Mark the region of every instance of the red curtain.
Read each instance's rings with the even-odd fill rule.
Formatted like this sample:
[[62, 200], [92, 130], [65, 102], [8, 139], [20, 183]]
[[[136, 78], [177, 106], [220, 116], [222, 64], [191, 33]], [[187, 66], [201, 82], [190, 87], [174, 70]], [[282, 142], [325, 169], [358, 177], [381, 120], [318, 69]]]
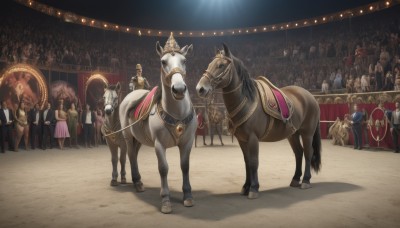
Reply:
[[[345, 114], [351, 114], [349, 110], [349, 104], [320, 104], [320, 109], [321, 131], [321, 138], [326, 139], [328, 132], [329, 128], [332, 123], [324, 123], [323, 121], [335, 121], [338, 116], [342, 121]], [[386, 121], [387, 126], [387, 130], [385, 133], [384, 129], [386, 129], [385, 126], [381, 126], [378, 131], [374, 125], [371, 130], [367, 128], [366, 122], [363, 126], [363, 144], [368, 143], [370, 147], [375, 147], [392, 148], [392, 137], [390, 133], [390, 128], [389, 123], [390, 122]], [[383, 112], [379, 111], [372, 112], [378, 106], [375, 104], [358, 104], [359, 109], [361, 110], [365, 109], [368, 115], [368, 120], [372, 113], [372, 115], [373, 120], [382, 119], [383, 117]], [[383, 107], [384, 110], [394, 110], [395, 108], [394, 103], [386, 103]], [[353, 146], [353, 137], [350, 129], [350, 138], [349, 143]], [[382, 139], [378, 144], [376, 140], [378, 135]]]
[[320, 124], [321, 132], [321, 137], [324, 139], [328, 138], [327, 137], [329, 128], [332, 124], [333, 123], [322, 122], [325, 121], [335, 121], [338, 116], [342, 121], [344, 117], [344, 115], [349, 113], [349, 108], [348, 104], [320, 104], [320, 118], [321, 122]]

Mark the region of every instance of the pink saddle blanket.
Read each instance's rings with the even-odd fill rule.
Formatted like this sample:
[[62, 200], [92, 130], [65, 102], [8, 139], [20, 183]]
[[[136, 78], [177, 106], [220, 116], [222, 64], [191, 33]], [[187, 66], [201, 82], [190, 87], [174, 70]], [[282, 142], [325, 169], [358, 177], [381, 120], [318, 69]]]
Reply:
[[289, 108], [285, 99], [280, 91], [274, 88], [271, 88], [274, 94], [280, 110], [281, 114], [284, 118], [289, 118], [290, 114], [289, 112]]
[[155, 93], [158, 87], [159, 86], [155, 86], [146, 96], [139, 104], [136, 108], [134, 112], [134, 119], [136, 119], [136, 120], [140, 118], [148, 113], [149, 113], [154, 96]]

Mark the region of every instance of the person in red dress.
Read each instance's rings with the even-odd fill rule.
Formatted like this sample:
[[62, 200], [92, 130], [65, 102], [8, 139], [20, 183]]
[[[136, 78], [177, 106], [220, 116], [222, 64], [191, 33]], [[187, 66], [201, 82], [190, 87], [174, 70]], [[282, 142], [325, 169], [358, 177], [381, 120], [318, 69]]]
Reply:
[[198, 110], [197, 108], [197, 118], [198, 124], [195, 137], [195, 147], [197, 147], [197, 137], [198, 135], [202, 135], [203, 137], [203, 145], [207, 145], [205, 141], [205, 137], [207, 130], [207, 124], [203, 116], [203, 110], [199, 108]]

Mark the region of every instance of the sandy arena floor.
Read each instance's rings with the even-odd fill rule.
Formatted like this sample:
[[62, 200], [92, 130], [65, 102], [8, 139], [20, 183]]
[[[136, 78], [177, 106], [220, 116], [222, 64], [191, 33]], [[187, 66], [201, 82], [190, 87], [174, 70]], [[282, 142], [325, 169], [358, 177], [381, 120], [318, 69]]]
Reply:
[[289, 187], [295, 164], [294, 156], [287, 141], [260, 144], [260, 164], [259, 169], [260, 197], [254, 201], [238, 194], [244, 181], [244, 162], [237, 142], [231, 143], [230, 138], [224, 137], [226, 146], [200, 146], [192, 149], [190, 176], [196, 206], [187, 209], [182, 205], [181, 176], [178, 150], [174, 148], [167, 151], [167, 157], [169, 164], [169, 183], [173, 206], [173, 214], [165, 215], [160, 212], [160, 180], [157, 167], [157, 161], [153, 148], [142, 147], [139, 157], [139, 165], [146, 192], [136, 193], [133, 188], [129, 170], [127, 177], [130, 184], [113, 187], [109, 186], [111, 175], [110, 154], [106, 146], [90, 149], [40, 150], [0, 153], [0, 227], [196, 227], [400, 227], [400, 155], [387, 151], [360, 151], [347, 147], [332, 146], [329, 141], [323, 139], [322, 171], [317, 175], [313, 173], [313, 189], [302, 190]]

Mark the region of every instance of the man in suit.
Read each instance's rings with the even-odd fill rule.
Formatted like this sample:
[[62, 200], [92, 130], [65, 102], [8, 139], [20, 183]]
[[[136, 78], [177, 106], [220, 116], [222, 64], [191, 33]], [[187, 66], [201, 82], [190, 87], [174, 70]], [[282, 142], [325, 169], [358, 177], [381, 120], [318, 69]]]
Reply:
[[34, 107], [28, 113], [28, 122], [30, 126], [29, 130], [30, 130], [29, 134], [30, 136], [31, 148], [34, 149], [35, 149], [37, 143], [35, 142], [38, 142], [38, 147], [42, 147], [42, 133], [40, 119], [40, 114], [39, 105], [38, 103], [34, 105]]
[[51, 109], [51, 105], [48, 101], [47, 106], [47, 108], [41, 112], [40, 119], [41, 124], [43, 133], [42, 144], [42, 148], [44, 151], [47, 147], [48, 136], [50, 139], [50, 149], [52, 149], [53, 145], [54, 133], [55, 123], [56, 125], [55, 113], [53, 109]]
[[12, 110], [7, 108], [7, 105], [5, 101], [2, 101], [1, 104], [0, 114], [1, 126], [2, 135], [1, 140], [1, 152], [5, 154], [5, 142], [7, 138], [8, 145], [8, 149], [12, 151], [13, 149], [14, 151], [14, 142], [12, 133], [13, 127], [14, 115]]
[[351, 119], [352, 128], [354, 143], [354, 149], [358, 149], [361, 150], [362, 148], [362, 129], [363, 113], [359, 111], [358, 106], [356, 103], [354, 106], [354, 111], [352, 115], [351, 116], [352, 121]]
[[390, 131], [392, 135], [394, 151], [395, 153], [399, 153], [400, 150], [398, 140], [399, 135], [400, 131], [400, 102], [396, 100], [395, 105], [395, 110], [392, 111], [391, 119], [390, 124]]
[[82, 113], [81, 118], [81, 122], [83, 126], [84, 139], [86, 148], [89, 146], [90, 149], [91, 147], [91, 142], [93, 138], [93, 132], [95, 121], [95, 116], [94, 112], [90, 110], [90, 105], [88, 104], [86, 104], [86, 108]]

